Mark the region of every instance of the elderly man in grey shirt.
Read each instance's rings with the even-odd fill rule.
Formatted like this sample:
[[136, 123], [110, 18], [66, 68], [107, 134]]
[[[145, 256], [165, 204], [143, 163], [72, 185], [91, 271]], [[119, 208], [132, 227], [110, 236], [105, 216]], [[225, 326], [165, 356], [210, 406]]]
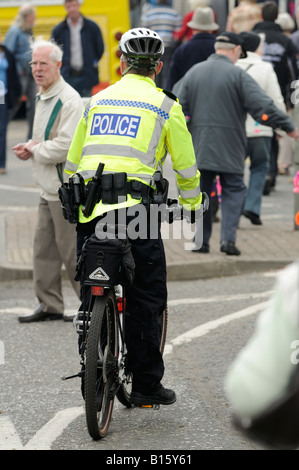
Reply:
[[[283, 130], [291, 137], [298, 139], [298, 131], [288, 115], [276, 107], [271, 99], [263, 91], [251, 76], [240, 68], [233, 66], [241, 55], [246, 56], [242, 40], [237, 34], [230, 32], [224, 32], [216, 38], [215, 49], [216, 53], [212, 55], [204, 62], [194, 65], [174, 87], [173, 91], [178, 97], [183, 109], [184, 113], [190, 115], [190, 128], [196, 155], [198, 168], [201, 173], [201, 190], [210, 195], [214, 178], [219, 175], [222, 188], [222, 212], [220, 250], [228, 255], [241, 255], [240, 251], [235, 245], [237, 229], [246, 191], [246, 187], [244, 183], [244, 163], [246, 156], [246, 132], [245, 128], [246, 114], [248, 113], [257, 121], [273, 128], [279, 128]], [[192, 251], [203, 253], [209, 253], [209, 242], [212, 231], [212, 214], [210, 209], [203, 221], [203, 244], [201, 248], [196, 248]]]

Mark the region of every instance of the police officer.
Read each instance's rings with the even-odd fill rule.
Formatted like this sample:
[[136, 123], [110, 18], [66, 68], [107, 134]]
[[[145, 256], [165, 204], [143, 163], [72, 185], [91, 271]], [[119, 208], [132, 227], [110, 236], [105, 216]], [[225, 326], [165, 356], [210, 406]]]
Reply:
[[[85, 236], [94, 233], [97, 221], [106, 214], [122, 207], [139, 207], [153, 183], [153, 175], [158, 170], [162, 170], [164, 161], [169, 151], [175, 171], [180, 203], [193, 212], [201, 206], [202, 196], [200, 189], [200, 174], [197, 168], [191, 136], [187, 129], [184, 114], [175, 96], [156, 88], [155, 79], [163, 65], [161, 59], [165, 48], [161, 38], [156, 32], [143, 28], [135, 28], [123, 34], [119, 44], [119, 49], [122, 54], [120, 61], [122, 76], [121, 80], [92, 97], [86, 107], [73, 139], [68, 155], [65, 170], [68, 175], [79, 173], [87, 183], [94, 174], [100, 162], [104, 164], [104, 174], [126, 172], [128, 182], [137, 183], [137, 192], [127, 194], [126, 201], [119, 204], [112, 200], [98, 202], [89, 217], [85, 217], [81, 209], [79, 213], [79, 222], [77, 226], [79, 253]], [[132, 286], [126, 289], [126, 339], [128, 350], [128, 368], [133, 374], [131, 402], [138, 405], [147, 404], [172, 404], [176, 399], [175, 392], [162, 386], [161, 382], [164, 372], [164, 364], [159, 348], [160, 341], [159, 321], [167, 303], [166, 264], [163, 244], [159, 230], [157, 237], [150, 237], [148, 229], [146, 236], [131, 239], [132, 251], [135, 261], [135, 277]]]

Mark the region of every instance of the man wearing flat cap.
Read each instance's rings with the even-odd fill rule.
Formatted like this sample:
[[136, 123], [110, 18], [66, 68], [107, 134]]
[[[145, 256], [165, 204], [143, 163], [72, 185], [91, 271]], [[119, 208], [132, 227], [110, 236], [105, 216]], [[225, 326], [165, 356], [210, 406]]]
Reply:
[[[229, 255], [241, 255], [240, 250], [235, 246], [237, 229], [246, 191], [246, 187], [244, 183], [244, 165], [247, 142], [245, 126], [247, 113], [251, 114], [254, 120], [273, 128], [279, 128], [285, 131], [291, 137], [298, 139], [298, 131], [288, 115], [276, 107], [271, 99], [247, 72], [234, 65], [241, 56], [246, 57], [246, 52], [242, 38], [233, 32], [224, 32], [216, 37], [215, 52], [205, 61], [193, 66], [174, 87], [173, 91], [178, 97], [185, 114], [190, 116], [189, 128], [192, 136], [196, 155], [198, 168], [201, 173], [201, 190], [210, 195], [215, 176], [219, 175], [222, 188], [220, 251]], [[210, 208], [203, 220], [203, 244], [201, 248], [194, 247], [193, 251], [199, 253], [209, 253], [210, 249], [209, 242], [212, 231], [212, 212]]]
[[166, 82], [166, 89], [171, 90], [174, 85], [192, 66], [205, 60], [214, 52], [214, 45], [216, 37], [215, 32], [219, 28], [218, 24], [214, 22], [214, 14], [212, 9], [208, 7], [204, 8], [198, 7], [195, 11], [192, 19], [187, 24], [192, 30], [192, 36], [190, 40], [180, 45], [173, 53]]

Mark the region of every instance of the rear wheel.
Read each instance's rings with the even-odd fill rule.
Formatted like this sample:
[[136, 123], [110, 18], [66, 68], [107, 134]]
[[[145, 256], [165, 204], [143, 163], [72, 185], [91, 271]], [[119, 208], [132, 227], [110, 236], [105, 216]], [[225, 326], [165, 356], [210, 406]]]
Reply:
[[114, 399], [113, 387], [117, 378], [118, 368], [117, 364], [118, 350], [118, 327], [116, 314], [116, 303], [114, 293], [111, 289], [109, 292], [102, 297], [96, 297], [91, 315], [91, 320], [88, 332], [86, 351], [85, 377], [84, 382], [85, 408], [88, 431], [91, 437], [97, 440], [104, 437], [107, 434], [112, 414]]

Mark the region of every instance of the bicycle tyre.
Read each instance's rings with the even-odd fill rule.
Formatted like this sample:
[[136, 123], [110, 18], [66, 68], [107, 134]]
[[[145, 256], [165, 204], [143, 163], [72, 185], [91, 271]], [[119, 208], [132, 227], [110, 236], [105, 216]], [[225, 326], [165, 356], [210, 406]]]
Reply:
[[[125, 379], [125, 382], [122, 383], [119, 388], [116, 396], [120, 403], [124, 405], [125, 407], [129, 408], [132, 406], [129, 401], [130, 397], [132, 381], [132, 374], [128, 374]], [[161, 316], [159, 325], [160, 329], [160, 349], [162, 356], [163, 354], [166, 342], [167, 331], [168, 321], [168, 310], [167, 305]]]
[[85, 409], [87, 426], [89, 434], [94, 440], [98, 440], [102, 438], [107, 434], [111, 420], [114, 401], [114, 395], [110, 392], [117, 375], [118, 333], [118, 327], [116, 315], [116, 303], [113, 290], [109, 290], [109, 292], [102, 297], [96, 297], [91, 315], [91, 320], [88, 332], [86, 351], [86, 359], [84, 385], [85, 389]]

